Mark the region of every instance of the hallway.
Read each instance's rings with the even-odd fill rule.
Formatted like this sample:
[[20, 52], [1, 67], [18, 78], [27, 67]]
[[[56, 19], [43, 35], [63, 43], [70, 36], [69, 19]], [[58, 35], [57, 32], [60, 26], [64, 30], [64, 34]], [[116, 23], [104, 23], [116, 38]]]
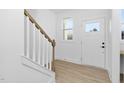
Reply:
[[56, 60], [55, 63], [56, 80], [57, 83], [109, 83], [111, 82], [108, 75], [107, 71], [103, 69], [97, 68], [92, 66], [80, 65], [64, 61], [58, 60]]

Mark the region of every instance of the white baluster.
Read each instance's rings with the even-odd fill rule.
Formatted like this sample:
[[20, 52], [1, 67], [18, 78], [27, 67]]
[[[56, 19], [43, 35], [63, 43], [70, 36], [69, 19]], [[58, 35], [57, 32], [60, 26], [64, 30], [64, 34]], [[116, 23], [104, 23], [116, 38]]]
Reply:
[[24, 56], [27, 56], [27, 16], [25, 16], [24, 19]]
[[38, 42], [39, 40], [38, 45], [39, 45], [38, 48], [38, 64], [41, 64], [41, 56], [40, 58], [41, 54], [41, 34], [39, 29], [38, 31], [38, 36], [39, 34], [38, 38]]
[[48, 70], [48, 51], [49, 53], [48, 48], [48, 40], [46, 38], [46, 67]]
[[49, 64], [49, 68], [51, 71], [51, 64], [52, 58], [51, 60], [52, 56], [51, 58], [52, 54], [51, 55], [52, 52], [51, 43], [49, 43], [49, 45], [48, 50], [49, 48], [48, 54]]
[[36, 47], [35, 51], [35, 55], [36, 61], [38, 64], [38, 59], [39, 47], [39, 31], [36, 27], [35, 36], [35, 46], [36, 44], [35, 48]]
[[43, 57], [43, 53], [44, 49], [43, 51], [44, 47], [44, 41], [43, 43], [44, 39], [42, 38], [44, 38], [43, 34], [40, 33], [39, 38], [40, 42], [39, 40], [40, 44], [39, 46], [40, 46], [39, 50], [40, 48], [39, 52], [40, 50], [40, 63], [43, 67], [44, 66], [44, 62], [43, 59], [44, 61]]
[[50, 45], [50, 70], [52, 70], [52, 61], [53, 57], [52, 59], [53, 54], [53, 52], [52, 54], [53, 50], [52, 52], [53, 48], [51, 44]]
[[42, 36], [42, 65], [44, 68], [45, 64], [45, 38], [43, 34]]
[[45, 37], [44, 40], [44, 58], [45, 68], [47, 64], [47, 42]]
[[36, 61], [36, 28], [34, 23], [33, 26], [33, 61]]
[[32, 59], [33, 59], [33, 23], [32, 25], [31, 21], [29, 21], [29, 58]]
[[44, 35], [40, 34], [40, 63], [43, 67], [43, 36]]
[[30, 20], [29, 22], [29, 17], [27, 17], [27, 49], [26, 47], [27, 53], [26, 54], [28, 55], [26, 55], [29, 59], [29, 51], [30, 47], [29, 44], [30, 40], [29, 42], [30, 34], [29, 35], [30, 31], [29, 33], [30, 27], [30, 22], [29, 24]]
[[49, 57], [50, 49], [49, 44], [49, 40], [48, 43], [48, 70], [49, 68], [49, 64], [50, 66], [49, 59], [50, 61]]

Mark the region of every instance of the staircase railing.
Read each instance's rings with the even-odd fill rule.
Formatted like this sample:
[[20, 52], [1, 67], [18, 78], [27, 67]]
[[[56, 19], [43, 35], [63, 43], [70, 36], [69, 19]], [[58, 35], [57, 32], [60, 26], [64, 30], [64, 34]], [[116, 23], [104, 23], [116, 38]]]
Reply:
[[25, 26], [24, 24], [25, 29], [24, 36], [24, 43], [25, 41], [24, 48], [24, 55], [29, 58], [31, 59], [38, 64], [50, 70], [56, 71], [55, 70], [54, 66], [55, 54], [55, 40], [52, 40], [47, 34], [36, 21], [29, 13], [25, 8], [24, 13], [25, 17], [24, 21], [26, 22], [24, 22]]

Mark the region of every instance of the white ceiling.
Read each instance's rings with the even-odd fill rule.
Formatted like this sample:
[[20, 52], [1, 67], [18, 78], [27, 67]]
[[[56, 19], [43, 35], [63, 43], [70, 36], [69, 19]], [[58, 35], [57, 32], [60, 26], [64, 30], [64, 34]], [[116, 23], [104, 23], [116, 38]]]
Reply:
[[97, 10], [100, 11], [98, 10], [102, 11], [111, 10], [109, 9], [48, 9], [51, 11], [55, 13], [59, 13], [64, 12], [73, 11], [77, 10], [75, 11], [92, 11], [90, 10], [95, 11]]
[[76, 10], [77, 9], [49, 9], [52, 11], [56, 13], [64, 12]]

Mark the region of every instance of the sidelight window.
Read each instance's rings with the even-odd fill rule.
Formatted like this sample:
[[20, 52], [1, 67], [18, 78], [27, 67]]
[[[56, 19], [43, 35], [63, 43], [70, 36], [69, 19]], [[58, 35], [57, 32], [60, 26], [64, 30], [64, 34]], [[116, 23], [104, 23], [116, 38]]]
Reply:
[[70, 16], [69, 18], [64, 18], [63, 23], [63, 30], [64, 36], [63, 34], [64, 40], [73, 40], [73, 20]]

